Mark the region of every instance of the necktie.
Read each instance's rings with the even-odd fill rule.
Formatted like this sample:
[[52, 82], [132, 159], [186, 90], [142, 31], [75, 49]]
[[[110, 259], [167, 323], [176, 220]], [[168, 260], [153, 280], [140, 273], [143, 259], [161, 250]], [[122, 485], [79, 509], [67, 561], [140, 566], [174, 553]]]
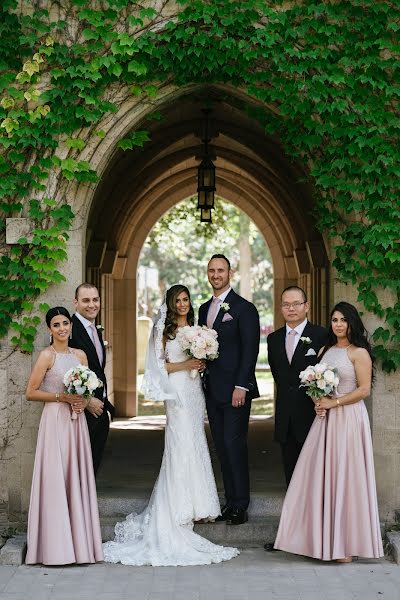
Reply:
[[104, 364], [103, 363], [103, 353], [97, 330], [94, 324], [93, 323], [90, 325], [90, 329], [92, 334], [92, 339], [96, 350], [100, 365]]
[[212, 328], [220, 306], [220, 299], [216, 297], [213, 297], [213, 299], [207, 315], [207, 327]]
[[287, 334], [285, 343], [287, 356], [289, 363], [291, 363], [294, 352], [294, 346], [297, 333], [294, 329]]

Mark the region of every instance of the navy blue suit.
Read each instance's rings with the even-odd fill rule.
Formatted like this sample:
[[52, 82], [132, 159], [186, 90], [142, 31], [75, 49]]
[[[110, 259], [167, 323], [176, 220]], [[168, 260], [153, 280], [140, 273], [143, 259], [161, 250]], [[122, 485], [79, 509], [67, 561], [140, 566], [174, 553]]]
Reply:
[[[216, 360], [208, 362], [206, 371], [203, 378], [207, 409], [211, 431], [221, 466], [227, 505], [234, 509], [247, 509], [250, 497], [247, 442], [248, 424], [252, 399], [259, 396], [255, 375], [256, 362], [259, 350], [260, 328], [258, 312], [254, 305], [231, 290], [224, 301], [230, 306], [228, 311], [220, 309], [212, 326], [218, 333], [219, 355]], [[236, 385], [248, 389], [245, 404], [239, 408], [232, 407], [232, 395]], [[208, 311], [211, 304], [211, 299], [199, 308], [199, 325], [206, 325]], [[227, 320], [226, 313], [233, 319]]]

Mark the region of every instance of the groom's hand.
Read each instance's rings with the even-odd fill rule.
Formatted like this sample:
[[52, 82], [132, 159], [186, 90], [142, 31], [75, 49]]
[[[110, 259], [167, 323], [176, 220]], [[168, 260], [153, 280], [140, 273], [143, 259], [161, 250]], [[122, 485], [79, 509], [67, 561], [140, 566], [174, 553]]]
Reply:
[[92, 397], [90, 401], [90, 402], [86, 408], [95, 418], [98, 418], [103, 412], [104, 403], [100, 400], [95, 397]]
[[232, 399], [232, 406], [236, 408], [243, 406], [245, 403], [246, 394], [246, 390], [239, 388], [235, 388], [233, 392]]

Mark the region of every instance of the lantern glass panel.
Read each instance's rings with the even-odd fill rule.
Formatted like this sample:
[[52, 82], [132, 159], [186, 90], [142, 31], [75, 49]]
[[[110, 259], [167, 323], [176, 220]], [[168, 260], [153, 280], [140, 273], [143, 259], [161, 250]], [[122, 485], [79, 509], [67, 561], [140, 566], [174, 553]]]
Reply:
[[198, 188], [215, 188], [215, 168], [211, 160], [206, 156], [201, 163], [198, 168]]
[[198, 189], [198, 204], [197, 208], [214, 208], [214, 191], [212, 190]]
[[207, 222], [212, 223], [212, 209], [201, 209], [201, 222]]

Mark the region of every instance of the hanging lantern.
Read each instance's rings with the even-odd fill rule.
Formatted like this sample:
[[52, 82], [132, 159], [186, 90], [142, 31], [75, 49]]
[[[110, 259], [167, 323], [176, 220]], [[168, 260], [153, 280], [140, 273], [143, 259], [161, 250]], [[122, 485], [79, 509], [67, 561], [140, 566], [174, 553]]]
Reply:
[[205, 116], [204, 139], [202, 140], [204, 145], [203, 153], [204, 157], [198, 168], [198, 185], [197, 189], [198, 195], [198, 203], [197, 207], [201, 210], [201, 222], [212, 222], [211, 217], [211, 211], [214, 207], [215, 183], [215, 166], [208, 154], [208, 144], [210, 140], [208, 136], [208, 114], [210, 113], [210, 109], [202, 109]]

